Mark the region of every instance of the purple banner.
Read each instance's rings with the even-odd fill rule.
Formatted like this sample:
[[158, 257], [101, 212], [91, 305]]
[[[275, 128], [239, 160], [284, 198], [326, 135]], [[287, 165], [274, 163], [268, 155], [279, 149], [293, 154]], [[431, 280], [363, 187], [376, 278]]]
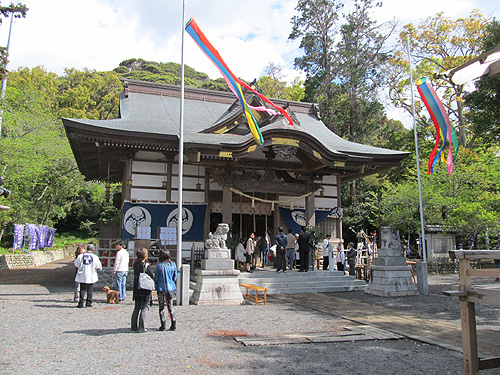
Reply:
[[15, 250], [19, 250], [23, 247], [24, 231], [24, 225], [20, 224], [15, 224], [14, 227], [14, 234], [13, 249]]
[[28, 250], [37, 250], [38, 248], [38, 243], [37, 239], [38, 239], [37, 233], [36, 226], [35, 224], [27, 224], [26, 227], [27, 234]]
[[45, 243], [45, 247], [52, 247], [54, 243], [54, 239], [56, 231], [56, 229], [52, 228], [47, 228], [47, 234]]

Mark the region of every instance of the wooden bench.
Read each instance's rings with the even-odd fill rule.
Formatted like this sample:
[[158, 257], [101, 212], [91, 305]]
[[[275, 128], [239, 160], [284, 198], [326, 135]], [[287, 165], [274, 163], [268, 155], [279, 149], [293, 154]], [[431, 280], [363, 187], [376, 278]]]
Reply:
[[500, 306], [500, 284], [493, 284], [473, 286], [471, 278], [472, 276], [500, 278], [500, 268], [490, 269], [471, 269], [471, 260], [484, 259], [500, 259], [500, 250], [456, 250], [454, 251], [449, 251], [449, 255], [452, 260], [459, 259], [459, 264], [460, 278], [458, 291], [445, 291], [444, 294], [458, 298], [460, 302], [464, 371], [465, 374], [479, 374], [479, 371], [494, 368], [500, 368], [500, 357], [481, 359], [478, 356], [477, 333], [476, 329], [475, 308], [475, 303], [484, 303], [496, 306]]
[[[264, 302], [265, 306], [267, 303], [267, 288], [257, 286], [250, 284], [246, 284], [242, 283], [241, 285], [240, 283], [240, 287], [245, 287], [246, 289], [246, 293], [242, 296], [246, 299], [253, 301], [257, 306], [259, 302]], [[259, 290], [264, 292], [264, 299], [260, 299], [258, 295]], [[255, 294], [253, 295], [249, 294], [249, 289], [254, 290]]]

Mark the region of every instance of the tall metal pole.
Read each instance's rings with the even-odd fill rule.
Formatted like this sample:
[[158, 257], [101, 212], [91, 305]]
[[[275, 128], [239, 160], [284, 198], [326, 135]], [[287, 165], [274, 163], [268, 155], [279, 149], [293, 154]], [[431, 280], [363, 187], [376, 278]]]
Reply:
[[[2, 102], [0, 108], [0, 140], [1, 138], [1, 134], [3, 118], [3, 107], [7, 81], [7, 63], [5, 66], [5, 73], [4, 77], [2, 81], [1, 92], [1, 98]], [[11, 36], [13, 22], [14, 18], [14, 14], [11, 14], [11, 19], [8, 37], [7, 48], [6, 46], [7, 57], [9, 57], [9, 52]]]
[[182, 15], [182, 27], [181, 50], [181, 82], [180, 105], [180, 116], [179, 139], [178, 177], [179, 182], [178, 189], [178, 212], [177, 235], [177, 252], [178, 268], [180, 269], [182, 262], [182, 232], [183, 200], [183, 151], [184, 147], [183, 140], [184, 112], [184, 42], [185, 6], [185, 0], [183, 0]]
[[189, 266], [182, 267], [182, 251], [183, 197], [183, 167], [184, 145], [183, 137], [184, 117], [184, 38], [185, 32], [184, 28], [185, 20], [185, 0], [183, 0], [182, 11], [181, 64], [181, 82], [180, 105], [179, 145], [178, 172], [178, 178], [179, 182], [178, 189], [178, 211], [177, 234], [177, 266], [179, 271], [179, 276], [177, 279], [178, 292], [177, 303], [181, 305], [189, 305]]
[[415, 147], [418, 179], [419, 197], [420, 212], [421, 232], [421, 247], [423, 255], [423, 261], [417, 264], [418, 288], [421, 295], [428, 295], [428, 288], [427, 261], [426, 252], [425, 233], [423, 209], [422, 197], [421, 178], [420, 165], [419, 161], [418, 140], [415, 116], [415, 109], [413, 83], [412, 70], [410, 43], [410, 36], [408, 33], [407, 36], [408, 58], [409, 63], [410, 79], [412, 110], [413, 123], [415, 143]]

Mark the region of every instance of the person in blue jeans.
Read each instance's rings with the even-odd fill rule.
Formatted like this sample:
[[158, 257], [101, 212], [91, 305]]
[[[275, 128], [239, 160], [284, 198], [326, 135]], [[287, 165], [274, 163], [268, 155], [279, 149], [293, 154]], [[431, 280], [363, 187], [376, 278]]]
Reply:
[[124, 242], [120, 240], [114, 244], [117, 251], [113, 271], [113, 275], [115, 276], [117, 287], [119, 294], [119, 302], [123, 301], [126, 297], [127, 278], [128, 274], [129, 266], [129, 255], [128, 251], [124, 247]]
[[159, 313], [161, 325], [159, 331], [166, 331], [165, 305], [167, 308], [171, 323], [169, 330], [172, 331], [176, 330], [176, 319], [173, 307], [173, 300], [176, 296], [176, 288], [177, 268], [175, 262], [171, 262], [171, 256], [169, 250], [162, 250], [159, 255], [157, 266], [155, 273], [155, 282], [159, 305]]

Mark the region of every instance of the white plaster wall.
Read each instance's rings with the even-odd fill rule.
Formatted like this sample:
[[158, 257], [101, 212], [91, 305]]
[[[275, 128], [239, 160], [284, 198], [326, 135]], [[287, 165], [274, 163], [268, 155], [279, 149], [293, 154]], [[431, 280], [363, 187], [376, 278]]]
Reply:
[[[195, 191], [197, 192], [189, 191], [183, 191], [183, 201], [186, 203], [205, 203], [204, 200], [204, 192], [202, 191]], [[172, 192], [171, 197], [173, 202], [178, 202], [178, 191], [176, 190]]]
[[146, 175], [133, 173], [132, 176], [132, 186], [153, 187], [161, 188], [162, 187], [162, 183], [164, 179], [166, 180], [165, 176], [150, 175]]
[[144, 200], [148, 200], [165, 201], [166, 199], [166, 193], [165, 189], [146, 189], [136, 188], [132, 187], [131, 192], [131, 199]]
[[166, 164], [162, 162], [153, 162], [139, 161], [133, 160], [132, 163], [132, 172], [139, 172], [160, 173], [165, 174], [166, 172]]

